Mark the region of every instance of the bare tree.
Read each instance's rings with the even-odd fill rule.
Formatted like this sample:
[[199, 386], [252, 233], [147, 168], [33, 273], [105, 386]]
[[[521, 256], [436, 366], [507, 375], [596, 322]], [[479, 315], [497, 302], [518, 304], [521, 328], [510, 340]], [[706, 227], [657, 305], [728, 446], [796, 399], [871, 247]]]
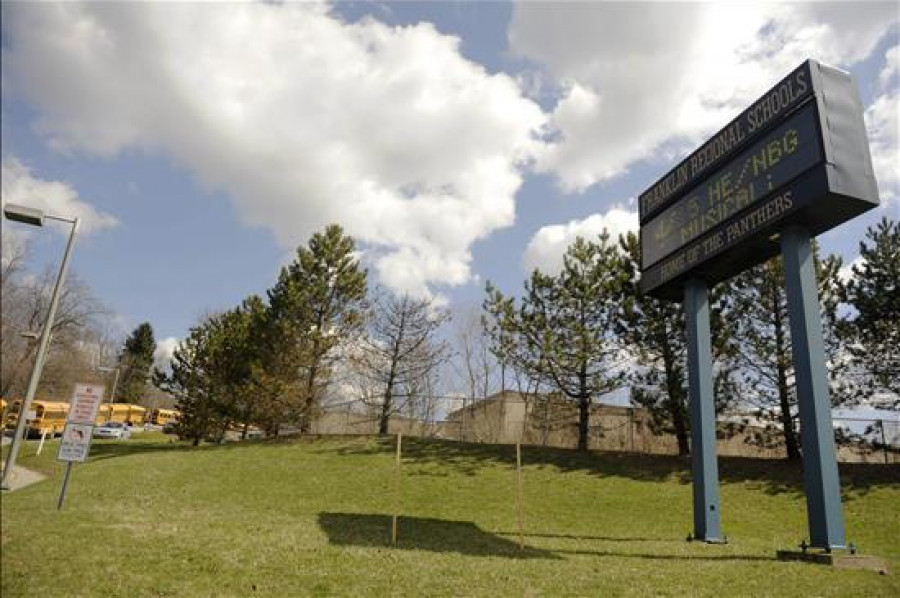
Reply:
[[453, 340], [455, 347], [454, 358], [451, 362], [454, 370], [466, 388], [466, 393], [472, 401], [486, 398], [498, 389], [503, 390], [501, 381], [496, 379], [501, 366], [491, 351], [490, 339], [485, 334], [483, 316], [480, 309], [472, 308], [462, 311], [453, 318], [454, 330]]
[[376, 397], [379, 409], [379, 434], [387, 434], [391, 416], [408, 409], [421, 393], [421, 389], [428, 386], [425, 382], [445, 360], [447, 352], [446, 345], [437, 338], [437, 332], [448, 319], [447, 312], [437, 308], [428, 299], [415, 299], [405, 295], [400, 296], [388, 295], [382, 292], [373, 300], [367, 335], [361, 342], [361, 349], [355, 357], [359, 371], [373, 384], [378, 391]]
[[[70, 273], [63, 287], [51, 332], [51, 343], [39, 392], [46, 395], [66, 396], [77, 377], [93, 379], [91, 351], [95, 348], [91, 341], [108, 313], [85, 282]], [[2, 380], [0, 378], [0, 392], [4, 397], [23, 393], [27, 372], [34, 360], [38, 346], [37, 338], [23, 337], [23, 333], [39, 333], [45, 321], [56, 273], [50, 266], [39, 277], [32, 279], [20, 275], [22, 271], [10, 266], [4, 257], [3, 308]]]

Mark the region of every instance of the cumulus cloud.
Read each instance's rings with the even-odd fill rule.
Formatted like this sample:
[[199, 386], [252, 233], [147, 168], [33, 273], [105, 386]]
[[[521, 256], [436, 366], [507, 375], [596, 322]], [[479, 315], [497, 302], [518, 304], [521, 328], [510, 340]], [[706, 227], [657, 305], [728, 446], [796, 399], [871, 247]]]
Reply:
[[616, 241], [620, 235], [638, 230], [638, 213], [616, 207], [603, 214], [594, 214], [582, 220], [573, 220], [565, 224], [545, 226], [538, 230], [531, 239], [524, 253], [523, 262], [526, 270], [530, 271], [536, 268], [546, 273], [555, 274], [562, 269], [564, 253], [578, 236], [588, 240], [595, 240], [604, 230], [608, 232], [611, 240]]
[[166, 154], [211, 188], [227, 190], [245, 223], [269, 228], [286, 250], [295, 247], [327, 223], [338, 222], [361, 242], [382, 281], [399, 291], [426, 295], [430, 284], [458, 285], [470, 280], [471, 244], [514, 221], [514, 197], [522, 182], [521, 166], [532, 154], [545, 117], [538, 105], [523, 96], [515, 80], [504, 74], [492, 75], [460, 55], [458, 38], [441, 34], [429, 23], [392, 28], [371, 18], [347, 24], [322, 4], [62, 3], [49, 5], [14, 4], [6, 7], [4, 71], [15, 93], [21, 93], [41, 109], [38, 127], [59, 150], [113, 156], [127, 150]]
[[862, 255], [858, 256], [850, 262], [842, 265], [838, 272], [838, 276], [841, 281], [846, 284], [853, 280], [855, 276], [853, 268], [860, 269], [865, 265], [865, 260]]
[[880, 73], [879, 76], [880, 83], [884, 86], [888, 85], [893, 77], [900, 73], [900, 46], [894, 46], [887, 51], [885, 55], [885, 64]]
[[180, 339], [173, 337], [168, 337], [157, 341], [153, 357], [153, 366], [164, 371], [170, 366], [174, 351], [180, 343]]
[[900, 120], [898, 116], [900, 109], [900, 94], [895, 90], [879, 96], [865, 112], [874, 171], [878, 182], [881, 198], [888, 201], [897, 199], [900, 187]]
[[[35, 176], [30, 168], [14, 157], [3, 158], [0, 168], [0, 197], [3, 205], [10, 203], [23, 205], [40, 209], [50, 213], [66, 217], [78, 217], [80, 221], [79, 235], [87, 235], [118, 225], [118, 220], [112, 215], [99, 211], [81, 198], [75, 189], [65, 182], [44, 180]], [[68, 234], [69, 227], [64, 229]]]
[[884, 33], [898, 20], [894, 3], [623, 3], [566, 3], [552, 6], [523, 2], [516, 5], [508, 35], [512, 52], [537, 64], [558, 86], [559, 96], [549, 120], [554, 142], [537, 149], [537, 169], [556, 174], [563, 190], [578, 191], [623, 174], [635, 161], [662, 157], [668, 162], [726, 123], [748, 103], [809, 56], [837, 66], [850, 66], [869, 56]]
[[890, 83], [900, 68], [900, 47], [895, 46], [887, 51], [884, 58], [885, 63], [880, 75], [882, 91], [868, 108], [865, 113], [874, 170], [879, 186], [880, 195], [883, 200], [889, 201], [897, 199], [900, 194], [900, 123], [900, 95], [896, 82]]

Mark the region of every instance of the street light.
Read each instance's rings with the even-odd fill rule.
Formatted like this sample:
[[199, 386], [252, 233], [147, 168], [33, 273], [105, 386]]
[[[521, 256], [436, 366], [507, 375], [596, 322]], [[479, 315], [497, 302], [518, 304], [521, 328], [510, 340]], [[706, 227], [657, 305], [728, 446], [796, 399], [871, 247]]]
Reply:
[[37, 389], [44, 363], [45, 354], [48, 348], [53, 324], [62, 286], [79, 223], [79, 218], [72, 219], [50, 214], [39, 209], [13, 204], [6, 204], [3, 209], [4, 216], [9, 220], [42, 227], [46, 218], [71, 224], [71, 229], [51, 298], [48, 314], [41, 333], [39, 346], [24, 400], [22, 404], [0, 484], [0, 488], [9, 489], [17, 456], [24, 436], [26, 417]]
[[115, 394], [120, 371], [120, 367], [114, 367], [98, 366], [95, 368], [99, 371], [108, 372], [115, 372], [115, 376], [113, 385], [112, 390], [110, 394], [109, 405], [110, 409], [106, 412], [106, 422], [108, 423], [110, 419], [111, 413], [111, 407], [114, 401]]

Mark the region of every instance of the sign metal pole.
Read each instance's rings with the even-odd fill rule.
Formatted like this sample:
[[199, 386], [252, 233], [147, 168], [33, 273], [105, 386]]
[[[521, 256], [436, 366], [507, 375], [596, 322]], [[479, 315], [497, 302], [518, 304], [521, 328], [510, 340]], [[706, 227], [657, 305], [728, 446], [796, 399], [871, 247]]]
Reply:
[[801, 431], [804, 481], [811, 546], [828, 550], [845, 547], [844, 526], [827, 375], [822, 328], [810, 232], [801, 227], [794, 226], [786, 229], [781, 236], [781, 246], [784, 259], [786, 286]]
[[71, 472], [73, 464], [72, 462], [68, 462], [66, 466], [63, 483], [62, 486], [58, 501], [57, 510], [61, 510], [64, 502], [69, 482]]
[[685, 298], [684, 305], [687, 331], [689, 387], [692, 444], [691, 449], [693, 491], [694, 538], [712, 543], [721, 542], [720, 529], [720, 506], [716, 452], [715, 408], [712, 385], [712, 370], [708, 291], [706, 282], [695, 278], [686, 282], [684, 290]]

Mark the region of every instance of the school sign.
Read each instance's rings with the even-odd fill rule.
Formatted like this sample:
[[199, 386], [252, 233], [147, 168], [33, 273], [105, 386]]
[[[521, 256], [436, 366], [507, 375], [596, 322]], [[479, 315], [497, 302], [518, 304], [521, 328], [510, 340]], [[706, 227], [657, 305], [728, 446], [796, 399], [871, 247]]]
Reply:
[[804, 464], [804, 481], [811, 546], [828, 551], [846, 546], [812, 245], [812, 238], [879, 204], [860, 98], [849, 74], [808, 59], [711, 138], [639, 196], [642, 292], [662, 299], [684, 301], [686, 329], [693, 485], [694, 537], [709, 542], [723, 542], [717, 466], [708, 292], [710, 286], [781, 253], [783, 257]]
[[815, 236], [871, 208], [879, 203], [863, 117], [863, 108], [851, 77], [845, 72], [808, 59], [709, 140], [639, 196], [641, 246], [642, 290], [656, 297], [681, 300], [684, 280], [700, 275], [710, 285], [734, 275], [779, 253], [778, 231], [798, 223]]

